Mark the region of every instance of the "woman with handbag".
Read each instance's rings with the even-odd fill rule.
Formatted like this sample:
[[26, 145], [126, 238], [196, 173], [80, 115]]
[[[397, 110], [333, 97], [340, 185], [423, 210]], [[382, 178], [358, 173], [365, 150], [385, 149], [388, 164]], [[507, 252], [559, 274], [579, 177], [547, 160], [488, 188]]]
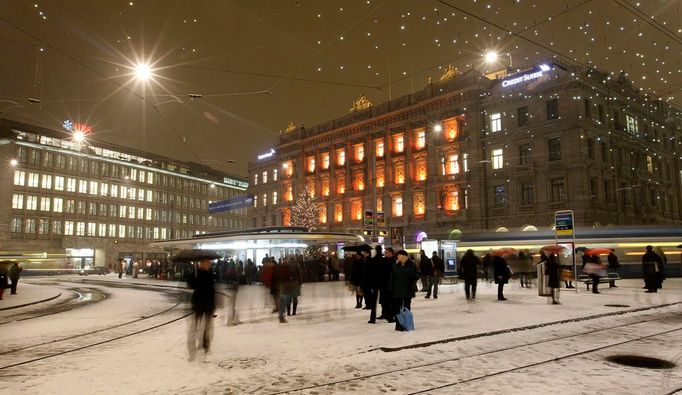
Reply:
[[[416, 281], [420, 278], [416, 266], [413, 261], [409, 260], [406, 250], [401, 250], [396, 253], [397, 261], [393, 266], [389, 280], [388, 288], [394, 300], [394, 307], [398, 313], [404, 306], [407, 310], [411, 310], [411, 300], [415, 295], [413, 286], [416, 285]], [[396, 319], [396, 330], [400, 331], [405, 330]]]

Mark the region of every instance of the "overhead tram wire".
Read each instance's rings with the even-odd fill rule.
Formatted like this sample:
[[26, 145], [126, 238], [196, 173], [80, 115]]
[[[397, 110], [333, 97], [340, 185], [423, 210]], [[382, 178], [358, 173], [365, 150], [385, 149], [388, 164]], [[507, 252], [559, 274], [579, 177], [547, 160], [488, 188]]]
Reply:
[[678, 36], [674, 31], [670, 30], [667, 26], [663, 25], [657, 21], [652, 17], [647, 15], [629, 2], [625, 0], [612, 0], [618, 4], [631, 14], [641, 19], [648, 24], [660, 32], [676, 42], [682, 45], [682, 37]]

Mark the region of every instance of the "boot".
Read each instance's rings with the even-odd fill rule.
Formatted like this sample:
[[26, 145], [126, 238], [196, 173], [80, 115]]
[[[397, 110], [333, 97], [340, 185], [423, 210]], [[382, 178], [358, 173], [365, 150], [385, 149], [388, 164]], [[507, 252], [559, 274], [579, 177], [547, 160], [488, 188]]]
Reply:
[[296, 315], [297, 305], [298, 303], [296, 299], [293, 303], [293, 306], [292, 315]]
[[362, 308], [362, 296], [356, 295], [356, 304], [355, 308]]
[[287, 316], [290, 316], [291, 314], [291, 303], [288, 303], [286, 308], [287, 310]]

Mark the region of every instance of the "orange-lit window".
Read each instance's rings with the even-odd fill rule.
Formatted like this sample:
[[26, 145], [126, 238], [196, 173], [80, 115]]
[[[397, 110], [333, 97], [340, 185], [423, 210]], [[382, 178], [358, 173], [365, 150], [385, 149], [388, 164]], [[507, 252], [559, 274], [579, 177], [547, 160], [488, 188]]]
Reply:
[[314, 156], [310, 156], [306, 158], [307, 170], [309, 173], [313, 173], [315, 170], [315, 158]]
[[334, 218], [337, 223], [341, 223], [343, 220], [343, 207], [342, 203], [336, 203], [334, 207]]
[[364, 153], [365, 155], [364, 148], [364, 144], [357, 144], [353, 146], [354, 160], [357, 163], [362, 162], [364, 159]]
[[422, 129], [417, 129], [415, 132], [415, 150], [420, 150], [424, 148], [426, 144], [426, 134], [425, 129], [421, 128]]
[[327, 222], [327, 210], [326, 205], [322, 204], [318, 207], [319, 211], [319, 222], [322, 224], [326, 224]]
[[338, 149], [336, 152], [336, 162], [337, 166], [344, 166], [345, 164], [346, 157], [345, 156], [345, 149]]
[[293, 175], [293, 161], [286, 161], [288, 162], [284, 162], [282, 166], [283, 168], [283, 172], [285, 176], [290, 177]]
[[405, 167], [404, 163], [400, 162], [395, 164], [394, 169], [394, 183], [397, 184], [404, 184], [405, 182]]
[[459, 123], [457, 118], [451, 118], [444, 121], [442, 126], [445, 139], [449, 141], [455, 140], [459, 135]]
[[346, 188], [345, 181], [345, 176], [341, 176], [337, 178], [337, 191], [335, 191], [339, 194], [341, 194], [345, 193], [345, 186]]
[[414, 206], [413, 208], [413, 212], [415, 216], [424, 216], [425, 212], [425, 204], [424, 193], [422, 192], [415, 192], [413, 195], [413, 202]]
[[395, 217], [399, 217], [403, 216], [403, 202], [402, 195], [396, 195], [392, 197], [392, 215]]
[[381, 167], [376, 169], [376, 183], [377, 187], [381, 188], [385, 186], [385, 172], [383, 167]]
[[382, 139], [379, 139], [375, 140], [375, 157], [380, 158], [384, 157], [385, 150], [384, 145], [384, 140]]
[[351, 202], [351, 219], [357, 221], [362, 219], [362, 202], [359, 200], [355, 200]]
[[284, 209], [282, 212], [282, 222], [283, 226], [290, 226], [291, 218], [291, 214], [289, 209]]
[[326, 152], [321, 154], [321, 168], [324, 170], [329, 169], [330, 161], [330, 156], [328, 152]]
[[404, 138], [403, 134], [398, 134], [393, 136], [393, 151], [396, 153], [400, 153], [404, 152]]
[[364, 182], [364, 173], [360, 172], [358, 172], [353, 175], [353, 186], [354, 190], [358, 191], [362, 191], [365, 187]]
[[415, 179], [418, 181], [422, 181], [426, 180], [427, 176], [427, 165], [426, 160], [422, 159], [418, 161], [417, 160], [415, 167]]
[[455, 211], [459, 210], [459, 194], [457, 190], [453, 190], [455, 191], [447, 191], [445, 197], [444, 207], [446, 211]]
[[460, 170], [458, 159], [458, 154], [451, 154], [447, 156], [446, 171], [449, 176], [450, 175], [455, 174], [459, 174]]
[[378, 197], [376, 201], [376, 204], [377, 212], [382, 212], [383, 210], [383, 199], [382, 197]]
[[307, 181], [306, 185], [309, 193], [312, 198], [314, 198], [316, 193], [315, 183], [314, 179], [311, 179]]
[[292, 186], [290, 185], [285, 185], [284, 198], [287, 201], [293, 201], [293, 193]]
[[328, 178], [324, 178], [321, 182], [321, 195], [324, 196], [329, 196], [330, 192], [330, 182]]

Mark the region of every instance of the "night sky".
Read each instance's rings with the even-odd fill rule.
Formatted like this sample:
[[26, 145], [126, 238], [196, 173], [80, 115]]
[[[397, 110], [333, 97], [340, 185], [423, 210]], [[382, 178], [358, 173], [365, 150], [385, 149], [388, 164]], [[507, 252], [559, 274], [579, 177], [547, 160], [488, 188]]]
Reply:
[[[57, 128], [67, 119], [93, 125], [91, 138], [121, 144], [188, 161], [198, 161], [221, 170], [246, 175], [247, 163], [271, 148], [289, 121], [309, 126], [345, 115], [360, 93], [376, 104], [423, 88], [430, 76], [436, 81], [449, 63], [463, 70], [474, 67], [482, 71], [507, 67], [510, 53], [514, 67], [528, 65], [542, 57], [570, 58], [617, 75], [624, 71], [637, 86], [682, 106], [682, 0], [490, 0], [403, 0], [321, 1], [306, 0], [180, 1], [57, 0], [39, 1], [2, 0], [0, 7], [0, 116]], [[134, 78], [135, 63], [151, 64], [152, 76], [146, 83]], [[485, 65], [483, 54], [492, 48], [501, 54], [496, 64]], [[203, 98], [191, 100], [189, 94], [201, 94]], [[28, 97], [41, 100], [39, 104], [28, 102]]]

